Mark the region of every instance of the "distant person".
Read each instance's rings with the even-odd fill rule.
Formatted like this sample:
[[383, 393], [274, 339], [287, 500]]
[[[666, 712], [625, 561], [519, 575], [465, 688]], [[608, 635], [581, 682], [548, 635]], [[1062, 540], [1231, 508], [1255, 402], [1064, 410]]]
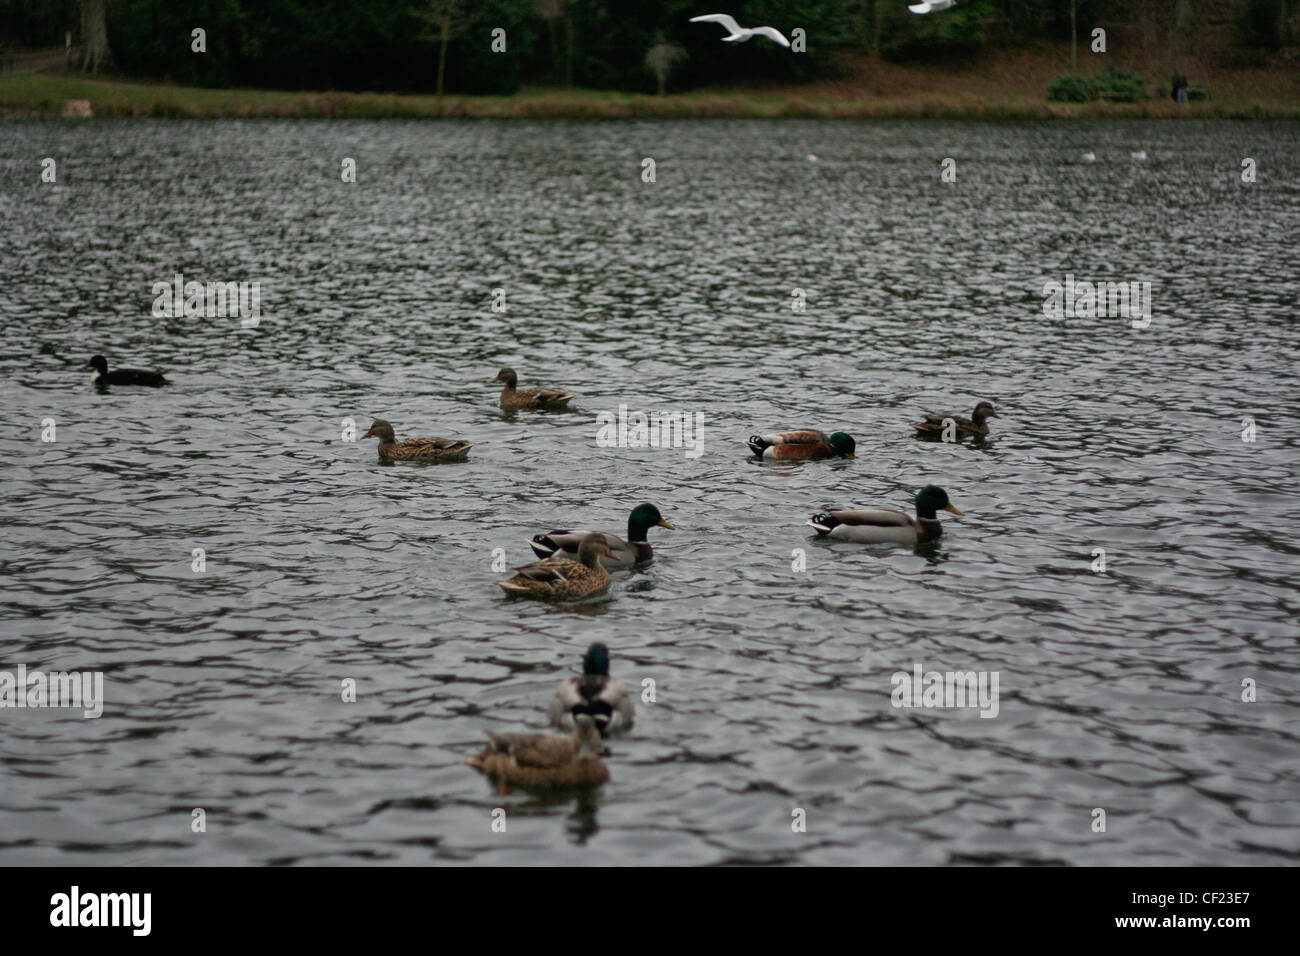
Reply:
[[1177, 74], [1173, 77], [1172, 86], [1172, 97], [1177, 103], [1182, 104], [1188, 103], [1188, 82], [1185, 76]]

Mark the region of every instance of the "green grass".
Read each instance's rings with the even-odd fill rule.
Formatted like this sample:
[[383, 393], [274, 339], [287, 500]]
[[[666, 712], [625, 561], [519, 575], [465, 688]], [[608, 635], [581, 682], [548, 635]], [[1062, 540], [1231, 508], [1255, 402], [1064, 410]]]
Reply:
[[855, 95], [821, 87], [769, 90], [708, 90], [665, 96], [582, 90], [529, 89], [513, 96], [436, 96], [374, 93], [300, 92], [241, 89], [216, 90], [117, 80], [98, 80], [31, 74], [0, 76], [0, 116], [61, 116], [65, 100], [88, 100], [96, 117], [300, 117], [323, 118], [550, 117], [914, 117], [970, 119], [1033, 119], [1086, 117], [1204, 117], [1242, 119], [1300, 119], [1300, 103], [1256, 100], [1242, 97], [1201, 101], [1179, 107], [1166, 96], [1129, 103], [1049, 103], [1038, 83], [1022, 90], [1008, 84], [952, 93], [941, 90], [905, 90], [883, 95]]

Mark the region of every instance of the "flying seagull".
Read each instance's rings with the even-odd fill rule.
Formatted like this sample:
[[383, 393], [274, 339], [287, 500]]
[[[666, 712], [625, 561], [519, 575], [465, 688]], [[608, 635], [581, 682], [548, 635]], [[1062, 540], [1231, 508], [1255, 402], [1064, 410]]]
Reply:
[[955, 5], [956, 0], [926, 0], [928, 1], [908, 6], [908, 9], [915, 14], [927, 14], [931, 12], [947, 9]]
[[723, 42], [745, 42], [756, 36], [764, 36], [788, 48], [791, 44], [781, 33], [772, 27], [766, 26], [750, 29], [741, 27], [734, 18], [726, 14], [712, 14], [691, 18], [690, 22], [717, 22], [729, 31], [729, 35], [723, 38]]

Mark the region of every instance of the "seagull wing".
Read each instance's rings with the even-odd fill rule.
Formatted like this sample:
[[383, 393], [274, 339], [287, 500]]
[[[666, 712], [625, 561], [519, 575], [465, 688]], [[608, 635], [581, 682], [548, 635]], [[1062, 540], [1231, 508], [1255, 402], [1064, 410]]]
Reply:
[[732, 16], [725, 14], [712, 14], [691, 18], [690, 22], [715, 22], [720, 24], [726, 28], [730, 33], [735, 34], [741, 32], [741, 28], [737, 22]]
[[908, 6], [909, 11], [915, 14], [925, 14], [930, 12], [933, 8], [929, 2], [925, 2]]
[[776, 42], [785, 47], [790, 47], [790, 43], [779, 31], [774, 28], [766, 26], [762, 26], [757, 28], [753, 28], [751, 32], [756, 35], [764, 36]]

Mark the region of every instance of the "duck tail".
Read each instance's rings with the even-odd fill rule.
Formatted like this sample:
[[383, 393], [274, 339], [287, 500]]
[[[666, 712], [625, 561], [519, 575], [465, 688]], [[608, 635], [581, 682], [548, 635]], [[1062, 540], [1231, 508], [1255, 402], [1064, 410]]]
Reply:
[[755, 434], [750, 436], [748, 440], [748, 446], [755, 456], [760, 458], [763, 457], [764, 451], [769, 447], [771, 443], [767, 441], [760, 435]]
[[819, 534], [823, 535], [828, 534], [842, 522], [829, 513], [819, 513], [812, 516], [807, 524], [815, 529]]
[[559, 550], [557, 543], [546, 534], [538, 534], [533, 537], [530, 543], [531, 548], [538, 557], [543, 559], [551, 556]]

